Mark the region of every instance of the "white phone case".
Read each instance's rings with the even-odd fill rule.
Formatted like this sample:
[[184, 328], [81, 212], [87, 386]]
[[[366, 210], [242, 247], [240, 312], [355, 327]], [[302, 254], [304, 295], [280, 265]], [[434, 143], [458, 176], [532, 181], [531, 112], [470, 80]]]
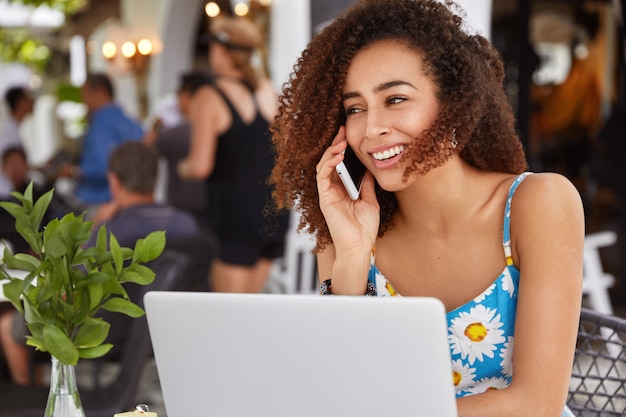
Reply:
[[354, 182], [346, 166], [343, 161], [336, 166], [336, 170], [347, 191], [349, 195], [352, 200], [358, 200], [360, 192], [360, 186], [358, 189]]

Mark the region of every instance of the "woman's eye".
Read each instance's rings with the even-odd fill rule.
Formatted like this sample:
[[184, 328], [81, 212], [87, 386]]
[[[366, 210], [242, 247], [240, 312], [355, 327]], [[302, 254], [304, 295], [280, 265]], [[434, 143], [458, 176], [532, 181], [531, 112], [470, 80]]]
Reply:
[[388, 104], [397, 104], [404, 101], [406, 99], [403, 97], [390, 97], [387, 101]]
[[349, 107], [345, 109], [345, 110], [346, 115], [349, 115], [358, 113], [363, 110], [362, 109], [355, 107]]

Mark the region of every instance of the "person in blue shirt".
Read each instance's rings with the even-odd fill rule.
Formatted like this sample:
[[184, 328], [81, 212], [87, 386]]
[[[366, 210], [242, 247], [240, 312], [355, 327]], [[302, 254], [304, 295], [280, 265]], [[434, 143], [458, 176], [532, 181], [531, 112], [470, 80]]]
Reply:
[[142, 126], [125, 114], [121, 107], [114, 102], [114, 91], [111, 81], [107, 75], [100, 73], [89, 74], [81, 90], [82, 97], [89, 110], [89, 126], [84, 141], [80, 159], [76, 194], [79, 199], [86, 207], [88, 212], [103, 203], [110, 201], [111, 197], [107, 179], [107, 162], [112, 151], [121, 144], [128, 141], [142, 140], [144, 133]]

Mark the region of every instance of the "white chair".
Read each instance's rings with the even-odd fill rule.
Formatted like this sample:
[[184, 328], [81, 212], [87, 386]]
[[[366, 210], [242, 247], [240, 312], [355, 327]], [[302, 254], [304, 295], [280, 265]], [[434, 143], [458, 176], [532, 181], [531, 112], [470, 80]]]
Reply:
[[600, 231], [602, 232], [591, 233], [586, 235], [584, 245], [583, 268], [583, 294], [588, 297], [589, 305], [592, 309], [605, 314], [613, 314], [613, 310], [609, 294], [608, 289], [614, 285], [615, 279], [613, 275], [604, 272], [599, 250], [600, 248], [613, 245], [617, 240], [617, 234], [613, 231]]
[[315, 240], [311, 235], [303, 233], [298, 233], [296, 230], [299, 220], [298, 215], [292, 211], [290, 229], [288, 232], [285, 247], [285, 256], [274, 264], [273, 270], [270, 275], [271, 278], [266, 287], [266, 292], [275, 293], [298, 294], [315, 294], [319, 292], [316, 258], [311, 252], [315, 246]]

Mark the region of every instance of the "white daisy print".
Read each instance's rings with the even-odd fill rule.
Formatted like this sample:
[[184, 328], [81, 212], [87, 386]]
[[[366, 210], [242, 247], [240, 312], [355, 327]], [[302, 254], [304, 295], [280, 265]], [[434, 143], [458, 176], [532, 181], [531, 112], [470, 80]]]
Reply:
[[483, 361], [483, 355], [493, 359], [496, 346], [505, 342], [504, 331], [500, 329], [504, 324], [500, 321], [500, 316], [495, 309], [489, 309], [482, 305], [478, 305], [468, 312], [460, 312], [458, 316], [451, 321], [451, 325], [448, 330], [448, 341], [451, 347], [452, 355], [456, 354], [460, 354], [462, 359], [467, 359], [471, 366], [476, 360]]
[[475, 303], [479, 304], [488, 296], [492, 294], [494, 289], [496, 288], [496, 284], [494, 283], [491, 285], [482, 293], [473, 300]]
[[503, 374], [508, 377], [512, 377], [513, 373], [513, 357], [514, 337], [509, 336], [507, 342], [506, 341], [503, 348], [501, 351], [500, 356], [502, 360], [500, 364]]
[[383, 274], [379, 273], [375, 273], [375, 283], [377, 290], [379, 296], [400, 296], [393, 288]]
[[495, 390], [507, 388], [509, 385], [509, 380], [506, 378], [499, 377], [501, 378], [485, 378], [480, 380], [473, 386], [467, 390], [472, 394], [478, 394], [486, 392], [490, 390]]
[[514, 296], [515, 292], [515, 285], [512, 277], [510, 272], [508, 268], [506, 268], [501, 276], [502, 278], [501, 283], [502, 281], [502, 289], [507, 292], [508, 292], [511, 299]]
[[469, 365], [465, 364], [460, 360], [452, 360], [452, 366], [453, 380], [455, 388], [457, 392], [465, 390], [469, 386], [474, 382], [475, 378], [475, 368], [470, 368]]

